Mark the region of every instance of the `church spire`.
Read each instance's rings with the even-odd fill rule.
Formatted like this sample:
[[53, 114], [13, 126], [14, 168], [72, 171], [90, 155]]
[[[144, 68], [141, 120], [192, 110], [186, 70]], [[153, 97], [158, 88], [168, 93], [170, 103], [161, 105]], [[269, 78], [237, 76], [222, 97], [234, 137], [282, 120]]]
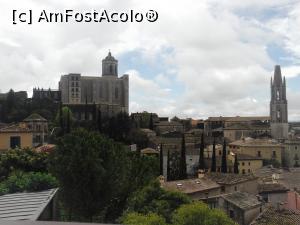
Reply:
[[280, 65], [276, 65], [275, 67], [274, 74], [274, 84], [275, 86], [279, 86], [282, 85], [282, 78]]

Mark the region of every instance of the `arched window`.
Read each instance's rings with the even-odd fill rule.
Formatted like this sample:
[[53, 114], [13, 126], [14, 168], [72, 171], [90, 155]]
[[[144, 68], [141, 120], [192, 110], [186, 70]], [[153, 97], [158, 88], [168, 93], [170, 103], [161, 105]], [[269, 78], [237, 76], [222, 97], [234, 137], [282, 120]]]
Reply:
[[276, 96], [277, 100], [280, 100], [280, 95], [278, 89], [276, 92]]
[[113, 65], [110, 65], [109, 68], [111, 75], [113, 72]]

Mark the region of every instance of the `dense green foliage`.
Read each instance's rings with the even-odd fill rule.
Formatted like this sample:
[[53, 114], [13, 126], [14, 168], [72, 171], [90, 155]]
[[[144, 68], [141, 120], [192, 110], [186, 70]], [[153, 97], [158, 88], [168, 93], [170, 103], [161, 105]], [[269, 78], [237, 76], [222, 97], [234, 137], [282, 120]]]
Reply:
[[149, 213], [155, 213], [161, 216], [167, 220], [165, 221], [171, 221], [171, 215], [180, 205], [190, 203], [191, 199], [186, 195], [179, 192], [173, 192], [167, 191], [161, 188], [158, 181], [153, 181], [142, 189], [133, 194], [131, 198], [129, 199], [127, 207], [127, 212], [136, 212], [141, 213], [145, 215]]
[[68, 217], [73, 220], [86, 221], [113, 221], [121, 215], [130, 194], [143, 186], [159, 175], [159, 161], [156, 157], [141, 156], [131, 152], [122, 145], [115, 142], [95, 132], [89, 132], [83, 129], [78, 129], [66, 135], [58, 141], [58, 146], [51, 156], [51, 170], [59, 181], [62, 194], [62, 200], [68, 212]]
[[172, 220], [172, 224], [177, 225], [234, 225], [235, 223], [223, 212], [219, 210], [215, 209], [211, 209], [205, 204], [201, 202], [194, 202], [194, 203], [181, 206], [174, 214]]
[[9, 175], [11, 173], [17, 170], [28, 172], [30, 171], [37, 172], [46, 172], [47, 170], [48, 154], [46, 153], [39, 153], [33, 150], [29, 149], [11, 149], [0, 154], [0, 181], [2, 181], [6, 179]]
[[26, 173], [18, 171], [12, 173], [6, 180], [0, 183], [0, 195], [3, 194], [20, 192], [27, 191], [39, 191], [46, 190], [51, 188], [58, 187], [58, 183], [56, 179], [54, 177], [47, 173], [35, 172], [30, 172]]
[[152, 213], [145, 215], [137, 213], [129, 213], [122, 219], [122, 223], [125, 225], [167, 225], [164, 218], [156, 214]]
[[[121, 221], [126, 225], [149, 225], [147, 224], [156, 225], [166, 224], [179, 225], [232, 225], [236, 224], [222, 211], [217, 209], [210, 209], [204, 202], [192, 202], [186, 199], [178, 193], [163, 191], [154, 183], [139, 192], [137, 196], [130, 201], [135, 202], [135, 210], [132, 210], [132, 206], [129, 205], [130, 210], [122, 217]], [[177, 203], [175, 199], [179, 201]]]
[[271, 165], [276, 168], [278, 168], [282, 165], [281, 164], [278, 160], [274, 159], [263, 159], [263, 166]]
[[8, 122], [6, 123], [21, 121], [31, 114], [33, 113], [37, 113], [48, 120], [52, 121], [58, 108], [58, 104], [49, 99], [33, 99], [29, 101], [26, 97], [14, 92], [12, 89], [8, 93], [6, 98], [0, 100], [0, 110], [1, 108], [0, 114], [1, 122]]

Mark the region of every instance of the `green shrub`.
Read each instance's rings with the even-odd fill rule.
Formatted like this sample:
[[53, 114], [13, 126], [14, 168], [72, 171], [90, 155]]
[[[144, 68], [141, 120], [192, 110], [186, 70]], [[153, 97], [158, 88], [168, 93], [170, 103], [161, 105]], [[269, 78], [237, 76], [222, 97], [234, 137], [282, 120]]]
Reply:
[[26, 173], [19, 171], [12, 173], [5, 181], [3, 181], [0, 185], [0, 194], [13, 193], [27, 191], [31, 192], [32, 191], [40, 191], [49, 189], [54, 188], [58, 186], [58, 183], [56, 179], [51, 175], [46, 173], [36, 172], [32, 172]]
[[167, 225], [164, 218], [156, 214], [152, 213], [145, 215], [137, 213], [129, 213], [122, 219], [122, 223], [125, 225]]

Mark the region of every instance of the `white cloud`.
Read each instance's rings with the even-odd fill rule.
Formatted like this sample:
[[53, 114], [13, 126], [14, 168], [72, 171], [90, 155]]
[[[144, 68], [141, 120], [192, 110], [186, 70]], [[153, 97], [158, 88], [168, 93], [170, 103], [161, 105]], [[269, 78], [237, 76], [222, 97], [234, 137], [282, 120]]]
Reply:
[[[23, 1], [12, 0], [0, 3], [0, 89], [5, 92], [10, 88], [29, 91], [35, 86], [56, 88], [61, 73], [81, 72], [85, 75], [99, 75], [101, 71], [101, 60], [110, 48], [117, 58], [131, 52], [138, 52], [141, 57], [136, 60], [152, 68], [158, 63], [165, 69], [147, 78], [142, 70], [134, 68], [126, 73], [130, 73], [130, 111], [154, 111], [164, 115], [175, 115], [194, 117], [204, 117], [214, 115], [267, 115], [269, 107], [269, 80], [272, 74], [273, 65], [279, 63], [273, 61], [267, 51], [267, 45], [274, 43], [286, 49], [295, 64], [284, 66], [281, 71], [289, 78], [299, 76], [300, 41], [300, 4], [292, 0], [244, 0], [226, 0], [222, 1], [212, 0], [199, 1], [193, 0], [182, 1], [178, 0], [154, 1], [136, 0], [122, 2], [114, 0], [90, 1], [77, 0], [69, 1], [39, 1], [35, 0]], [[12, 26], [11, 21], [11, 9], [32, 9], [36, 12], [41, 9], [97, 9], [104, 8], [118, 10], [132, 9], [145, 11], [149, 9], [157, 10], [160, 18], [156, 23], [94, 24], [35, 24], [31, 26], [23, 25]], [[293, 118], [299, 118], [300, 104], [295, 100], [290, 100], [289, 104]], [[258, 19], [267, 10], [280, 11], [275, 16], [268, 15], [263, 22]], [[297, 92], [290, 90], [289, 97], [298, 96]]]

